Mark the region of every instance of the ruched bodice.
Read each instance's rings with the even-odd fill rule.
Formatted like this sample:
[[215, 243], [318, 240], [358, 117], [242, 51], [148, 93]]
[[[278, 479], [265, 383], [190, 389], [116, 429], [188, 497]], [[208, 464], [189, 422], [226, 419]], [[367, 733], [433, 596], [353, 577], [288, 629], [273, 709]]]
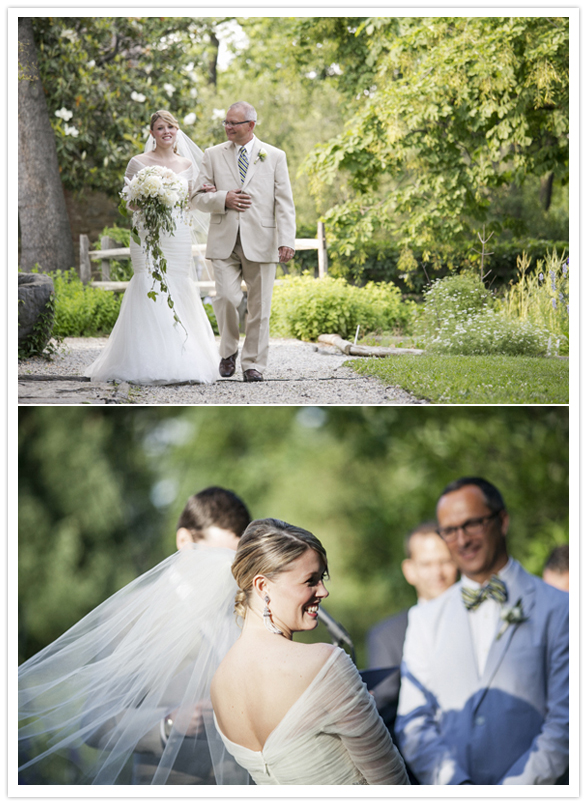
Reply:
[[[161, 234], [160, 244], [167, 263], [166, 283], [182, 326], [175, 322], [165, 294], [154, 288], [159, 294], [155, 301], [146, 296], [154, 287], [143, 247], [131, 240], [130, 249], [133, 271], [133, 276], [125, 293], [117, 322], [102, 353], [85, 371], [92, 380], [113, 380], [133, 382], [137, 384], [167, 384], [185, 382], [211, 383], [218, 379], [219, 356], [211, 326], [201, 301], [192, 254], [192, 230], [181, 213], [174, 213], [176, 228], [172, 235]], [[140, 170], [149, 166], [134, 156], [128, 164], [125, 176], [130, 180]], [[193, 186], [193, 168], [191, 166], [175, 175], [191, 190]]]
[[348, 785], [409, 784], [403, 762], [378, 714], [373, 698], [369, 693], [352, 661], [342, 649], [336, 648], [308, 687], [268, 737], [261, 751], [254, 751], [233, 742], [222, 734], [214, 717], [216, 727], [227, 750], [242, 767], [246, 768], [257, 785]]

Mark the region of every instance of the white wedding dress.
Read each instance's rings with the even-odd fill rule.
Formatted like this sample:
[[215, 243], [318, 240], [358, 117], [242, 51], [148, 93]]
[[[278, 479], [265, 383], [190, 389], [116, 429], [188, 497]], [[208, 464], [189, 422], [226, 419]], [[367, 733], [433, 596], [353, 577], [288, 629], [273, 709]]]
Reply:
[[234, 743], [222, 734], [215, 719], [215, 725], [226, 748], [239, 764], [247, 770], [257, 785], [409, 785], [403, 761], [379, 715], [373, 698], [369, 693], [350, 657], [340, 648], [336, 648], [308, 687], [268, 737], [262, 751], [254, 751]]
[[[85, 371], [92, 381], [127, 381], [140, 385], [172, 384], [185, 382], [212, 383], [218, 379], [219, 354], [212, 329], [201, 301], [191, 252], [192, 240], [190, 227], [177, 215], [175, 233], [171, 236], [161, 235], [161, 246], [167, 262], [166, 283], [182, 326], [176, 323], [165, 294], [159, 291], [155, 302], [147, 296], [153, 286], [142, 247], [131, 240], [130, 250], [134, 274], [124, 295], [118, 319], [101, 354]], [[129, 180], [147, 164], [134, 156], [129, 163], [125, 175]], [[194, 179], [192, 166], [176, 175], [191, 188]]]

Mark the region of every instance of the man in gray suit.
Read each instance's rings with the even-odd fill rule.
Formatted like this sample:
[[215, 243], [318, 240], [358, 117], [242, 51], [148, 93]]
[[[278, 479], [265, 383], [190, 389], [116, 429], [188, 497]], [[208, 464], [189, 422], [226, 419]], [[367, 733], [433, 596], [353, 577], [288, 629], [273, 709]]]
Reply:
[[507, 552], [506, 539], [510, 518], [499, 490], [485, 479], [467, 476], [447, 485], [437, 504], [438, 534], [444, 539], [461, 573], [462, 580], [437, 599], [410, 611], [402, 668], [402, 681], [396, 726], [400, 750], [421, 784], [531, 785], [560, 783], [568, 769], [569, 739], [568, 595], [527, 573]]
[[[244, 381], [262, 381], [268, 358], [270, 308], [277, 261], [286, 263], [294, 256], [295, 240], [295, 211], [285, 153], [257, 139], [254, 133], [257, 117], [256, 109], [241, 100], [230, 107], [224, 125], [228, 141], [205, 151], [193, 199], [194, 207], [210, 214], [206, 257], [212, 261], [215, 274], [216, 296], [213, 302], [221, 337], [220, 350], [221, 360], [219, 370], [222, 377], [231, 377], [235, 372], [239, 341], [238, 307], [242, 299], [241, 282], [245, 282], [247, 289], [247, 317], [241, 363]], [[215, 191], [207, 192], [208, 185], [214, 185]]]
[[[444, 541], [437, 535], [435, 522], [425, 522], [413, 529], [405, 540], [405, 551], [406, 557], [402, 562], [402, 571], [408, 583], [415, 588], [417, 596], [417, 606], [435, 598], [443, 593], [457, 580], [457, 568]], [[405, 609], [379, 623], [368, 632], [367, 639], [368, 663], [370, 668], [398, 667], [398, 671], [392, 674], [378, 685], [373, 691], [379, 712], [393, 736], [399, 696], [400, 680], [399, 667], [401, 663], [409, 609]]]

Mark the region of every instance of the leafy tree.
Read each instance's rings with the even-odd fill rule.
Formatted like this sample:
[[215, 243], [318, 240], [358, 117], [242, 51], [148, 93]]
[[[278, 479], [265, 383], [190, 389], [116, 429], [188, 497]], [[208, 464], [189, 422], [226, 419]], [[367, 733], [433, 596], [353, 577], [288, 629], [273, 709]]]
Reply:
[[37, 264], [45, 272], [66, 270], [74, 264], [74, 256], [72, 239], [59, 172], [58, 160], [45, 97], [39, 74], [31, 17], [20, 17], [18, 24], [19, 58], [19, 76], [18, 89], [19, 111], [18, 141], [19, 193], [18, 199], [19, 221], [22, 245], [19, 267], [24, 271], [30, 271]]
[[[36, 17], [34, 21], [41, 76], [48, 99], [64, 186], [72, 191], [100, 190], [112, 195], [117, 194], [129, 156], [144, 149], [150, 115], [157, 109], [170, 108], [191, 136], [202, 108], [202, 97], [215, 85], [219, 42], [215, 31], [225, 18], [159, 17]], [[209, 122], [200, 128], [208, 133]]]
[[50, 642], [117, 589], [164, 557], [173, 547], [172, 539], [164, 548], [160, 516], [150, 498], [153, 470], [144, 462], [142, 452], [137, 446], [141, 439], [142, 419], [121, 409], [112, 413], [98, 410], [87, 411], [80, 407], [39, 407], [21, 410], [19, 417], [19, 630], [21, 659], [31, 655]]
[[383, 231], [393, 236], [402, 246], [449, 254], [456, 244], [468, 241], [484, 223], [494, 232], [523, 229], [523, 223], [504, 202], [510, 188], [521, 186], [530, 176], [545, 180], [545, 205], [554, 181], [565, 186], [568, 180], [569, 87], [568, 62], [569, 46], [568, 17], [451, 17], [395, 19], [381, 17], [365, 20], [355, 32], [361, 48], [368, 47], [372, 72], [359, 68], [353, 87], [364, 87], [353, 103], [354, 113], [342, 134], [311, 152], [306, 164], [314, 192], [338, 179], [341, 171], [349, 178], [345, 197], [326, 214], [325, 220], [336, 236], [335, 250], [350, 255]]

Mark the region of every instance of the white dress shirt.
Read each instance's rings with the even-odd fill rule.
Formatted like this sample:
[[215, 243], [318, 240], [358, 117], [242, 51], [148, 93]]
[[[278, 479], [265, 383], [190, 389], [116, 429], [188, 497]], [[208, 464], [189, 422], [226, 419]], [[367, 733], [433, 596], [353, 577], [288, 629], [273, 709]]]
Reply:
[[[492, 598], [487, 598], [474, 610], [469, 610], [468, 615], [479, 675], [481, 677], [485, 668], [490, 649], [501, 624], [500, 614], [503, 605]], [[498, 573], [494, 574], [508, 585], [508, 571], [511, 567], [512, 561], [510, 557], [507, 563]], [[482, 585], [462, 575], [461, 585], [474, 590], [479, 589]]]

